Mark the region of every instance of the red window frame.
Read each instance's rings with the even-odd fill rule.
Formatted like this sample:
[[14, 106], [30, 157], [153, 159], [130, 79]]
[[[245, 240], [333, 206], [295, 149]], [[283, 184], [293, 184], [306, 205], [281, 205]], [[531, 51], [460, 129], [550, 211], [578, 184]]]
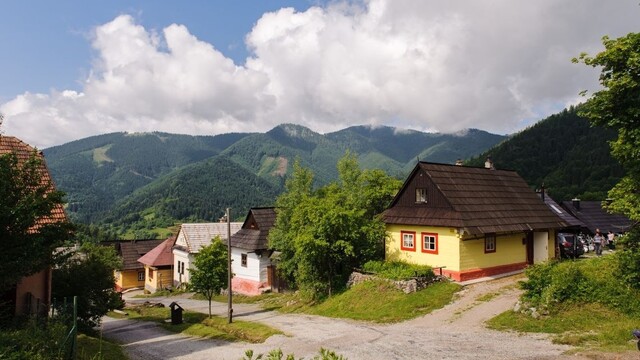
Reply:
[[[438, 235], [439, 234], [435, 233], [422, 232], [421, 235], [421, 244], [422, 252], [425, 253], [434, 254], [438, 254], [438, 248], [439, 250], [438, 241]], [[434, 239], [434, 245], [435, 249], [429, 249], [425, 248], [425, 244], [424, 239], [425, 241], [425, 236], [433, 237]]]
[[[494, 253], [496, 252], [497, 244], [497, 238], [495, 234], [487, 234], [485, 235], [484, 252], [487, 253]], [[489, 249], [488, 245], [492, 243], [491, 242], [493, 243], [493, 247]]]
[[[416, 232], [406, 231], [401, 231], [400, 244], [401, 250], [410, 251], [415, 251], [416, 247]], [[405, 234], [408, 235], [412, 235], [413, 237], [413, 247], [405, 247], [404, 244], [404, 238]]]

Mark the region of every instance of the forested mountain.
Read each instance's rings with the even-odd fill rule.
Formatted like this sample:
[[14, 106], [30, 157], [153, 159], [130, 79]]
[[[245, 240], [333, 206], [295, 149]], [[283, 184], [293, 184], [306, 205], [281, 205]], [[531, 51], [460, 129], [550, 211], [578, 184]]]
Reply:
[[323, 135], [298, 125], [283, 124], [265, 133], [195, 136], [154, 133], [137, 134], [117, 133], [91, 137], [44, 150], [48, 165], [58, 188], [67, 193], [69, 215], [78, 222], [116, 226], [118, 231], [136, 231], [139, 237], [149, 237], [151, 229], [182, 221], [217, 221], [226, 207], [233, 207], [234, 220], [241, 220], [251, 206], [269, 206], [283, 189], [286, 174], [290, 172], [296, 159], [314, 172], [316, 185], [324, 185], [337, 177], [336, 162], [348, 151], [358, 154], [362, 168], [380, 168], [401, 179], [415, 165], [416, 159], [450, 163], [479, 153], [502, 141], [505, 137], [475, 130], [457, 134], [431, 134], [414, 131], [401, 131], [387, 127], [373, 128], [358, 126]]
[[622, 167], [611, 156], [608, 142], [616, 138], [616, 134], [614, 130], [591, 126], [589, 121], [577, 115], [577, 108], [572, 107], [541, 121], [466, 163], [473, 166], [483, 166], [487, 156], [491, 157], [496, 168], [516, 170], [532, 187], [539, 189], [544, 184], [547, 193], [557, 201], [568, 200], [576, 197], [586, 200], [604, 200], [607, 196], [607, 191], [613, 187], [624, 174]]

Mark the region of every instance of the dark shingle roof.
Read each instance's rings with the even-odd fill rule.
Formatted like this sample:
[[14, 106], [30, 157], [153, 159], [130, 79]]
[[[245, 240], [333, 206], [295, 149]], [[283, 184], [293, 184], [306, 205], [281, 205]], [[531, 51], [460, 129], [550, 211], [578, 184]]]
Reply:
[[612, 214], [603, 209], [601, 201], [582, 201], [578, 200], [576, 205], [573, 201], [563, 201], [561, 206], [584, 223], [589, 230], [593, 233], [598, 229], [605, 233], [609, 231], [616, 233], [628, 231], [632, 224], [632, 221], [623, 215], [617, 214]]
[[574, 216], [565, 209], [551, 198], [545, 194], [544, 199], [545, 204], [559, 217], [566, 223], [568, 227], [579, 228], [586, 228], [587, 226], [580, 220]]
[[[450, 227], [463, 229], [468, 233], [477, 235], [489, 233], [523, 231], [564, 227], [566, 224], [550, 210], [538, 196], [516, 172], [511, 171], [420, 162], [416, 166], [389, 208], [383, 214], [383, 219], [386, 223], [395, 224]], [[419, 183], [418, 187], [425, 187], [430, 194], [427, 203], [416, 203], [411, 190], [417, 189], [415, 183]]]
[[231, 246], [243, 249], [252, 250], [263, 250], [268, 248], [267, 236], [269, 231], [274, 225], [276, 218], [275, 208], [270, 207], [268, 208], [252, 208], [249, 212], [241, 228], [238, 232], [231, 236]]
[[161, 239], [146, 239], [144, 240], [122, 240], [110, 242], [103, 242], [104, 245], [112, 245], [115, 247], [118, 254], [123, 259], [123, 266], [122, 270], [127, 270], [142, 269], [143, 265], [137, 260], [164, 241]]

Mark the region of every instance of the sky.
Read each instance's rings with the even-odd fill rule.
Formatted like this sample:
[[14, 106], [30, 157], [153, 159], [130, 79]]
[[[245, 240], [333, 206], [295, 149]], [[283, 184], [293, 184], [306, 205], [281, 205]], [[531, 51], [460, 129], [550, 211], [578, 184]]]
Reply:
[[512, 134], [585, 99], [578, 93], [598, 91], [599, 69], [570, 62], [582, 52], [594, 55], [603, 50], [602, 36], [616, 38], [640, 30], [640, 6], [637, 0], [472, 0], [252, 0], [131, 1], [44, 0], [3, 0], [0, 4], [0, 50], [0, 113], [4, 115], [0, 131], [42, 149], [90, 136], [119, 131], [212, 135], [234, 132], [265, 132], [282, 123], [300, 124], [322, 134], [356, 125], [391, 126], [404, 130], [452, 133], [474, 128], [498, 134]]

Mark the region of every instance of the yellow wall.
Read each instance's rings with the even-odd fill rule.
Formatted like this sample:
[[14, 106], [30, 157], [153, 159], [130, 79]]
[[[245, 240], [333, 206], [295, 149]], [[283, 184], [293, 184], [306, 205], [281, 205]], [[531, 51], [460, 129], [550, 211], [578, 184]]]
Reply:
[[[455, 229], [451, 228], [410, 226], [402, 225], [387, 224], [386, 230], [388, 235], [385, 252], [387, 260], [399, 260], [416, 264], [423, 264], [435, 267], [445, 266], [447, 270], [454, 271], [460, 271], [460, 243]], [[434, 233], [438, 234], [438, 254], [423, 253], [421, 243], [421, 232]], [[415, 251], [407, 251], [401, 249], [401, 231], [410, 231], [416, 233], [416, 246]]]
[[[445, 266], [447, 271], [461, 271], [490, 268], [506, 265], [526, 262], [526, 247], [523, 243], [524, 233], [510, 234], [498, 234], [496, 238], [496, 253], [485, 253], [485, 242], [484, 237], [476, 239], [460, 240], [454, 228], [412, 226], [388, 224], [386, 228], [388, 236], [386, 243], [386, 260], [399, 260], [417, 264], [425, 264], [434, 267]], [[438, 254], [432, 254], [422, 253], [421, 242], [421, 232], [438, 233]], [[416, 251], [401, 250], [401, 231], [416, 232]], [[553, 256], [553, 248], [551, 244], [549, 252]]]
[[461, 241], [460, 248], [461, 263], [460, 268], [461, 271], [467, 270], [488, 268], [516, 263], [526, 262], [526, 245], [524, 245], [522, 240], [525, 236], [524, 232], [517, 234], [506, 234], [504, 235], [498, 234], [496, 238], [496, 251], [492, 253], [485, 253], [485, 241], [484, 237], [478, 239], [466, 240]]
[[[157, 268], [152, 268], [148, 266], [145, 266], [145, 277], [146, 281], [145, 286], [145, 290], [152, 292], [158, 291], [165, 287], [172, 286], [172, 268], [158, 270]], [[150, 270], [153, 270], [153, 279], [149, 275]]]
[[144, 281], [138, 281], [138, 272], [143, 270], [126, 270], [121, 272], [117, 271], [114, 274], [116, 282], [116, 287], [122, 290], [137, 287], [144, 287], [145, 283]]

